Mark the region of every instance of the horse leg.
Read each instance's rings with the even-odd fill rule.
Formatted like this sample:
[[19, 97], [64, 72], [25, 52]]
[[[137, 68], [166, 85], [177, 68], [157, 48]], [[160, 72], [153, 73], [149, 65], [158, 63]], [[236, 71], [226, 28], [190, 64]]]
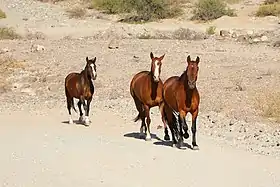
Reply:
[[73, 121], [71, 113], [72, 100], [73, 98], [72, 99], [67, 96], [67, 107], [69, 115], [69, 124], [73, 124]]
[[91, 104], [92, 98], [91, 96], [87, 101], [86, 109], [85, 112], [86, 110], [85, 115], [85, 125], [87, 125], [88, 126], [90, 121], [89, 118], [90, 102]]
[[179, 148], [182, 146], [183, 146], [183, 135], [182, 126], [183, 126], [180, 113], [179, 116], [177, 113], [173, 112], [173, 121], [172, 119], [173, 126], [175, 130], [175, 134], [176, 132], [178, 143], [177, 141], [176, 147]]
[[164, 135], [165, 133], [164, 138], [165, 141], [169, 141], [170, 139], [170, 137], [168, 133], [168, 130], [166, 122], [166, 116], [164, 110], [164, 103], [161, 103], [159, 107], [161, 115], [161, 119], [164, 125]]
[[79, 100], [78, 105], [77, 103], [79, 110], [80, 113], [79, 122], [83, 122], [83, 114], [81, 106], [82, 104], [81, 100]]
[[146, 132], [146, 141], [151, 140], [150, 127], [151, 120], [150, 117], [150, 110], [149, 106], [145, 105], [144, 106], [146, 118], [146, 127], [147, 125]]
[[143, 105], [139, 99], [135, 96], [133, 97], [135, 104], [136, 108], [138, 112], [138, 114], [136, 118], [134, 120], [135, 122], [139, 120], [140, 118], [142, 122], [140, 129], [140, 135], [139, 135], [140, 137], [139, 138], [141, 139], [145, 137], [144, 131], [146, 132], [145, 116], [145, 113]]
[[186, 121], [186, 114], [183, 110], [183, 112], [180, 112], [179, 121], [184, 131], [183, 136], [186, 140], [187, 139], [189, 138], [188, 130], [188, 127]]
[[192, 128], [191, 126], [192, 134], [192, 140], [193, 150], [198, 150], [199, 148], [196, 142], [196, 122], [198, 114], [198, 110], [197, 109], [194, 113], [193, 111], [192, 118]]

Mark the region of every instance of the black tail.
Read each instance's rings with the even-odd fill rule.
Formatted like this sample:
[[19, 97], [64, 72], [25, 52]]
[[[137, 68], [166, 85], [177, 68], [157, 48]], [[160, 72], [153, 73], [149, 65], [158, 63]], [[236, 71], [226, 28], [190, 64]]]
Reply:
[[134, 122], [136, 122], [141, 119], [141, 117], [140, 113], [134, 118]]
[[74, 101], [73, 97], [70, 102], [68, 99], [69, 99], [69, 94], [66, 87], [65, 85], [65, 92], [67, 100], [67, 103], [71, 104], [71, 106], [77, 114], [77, 111], [74, 105]]

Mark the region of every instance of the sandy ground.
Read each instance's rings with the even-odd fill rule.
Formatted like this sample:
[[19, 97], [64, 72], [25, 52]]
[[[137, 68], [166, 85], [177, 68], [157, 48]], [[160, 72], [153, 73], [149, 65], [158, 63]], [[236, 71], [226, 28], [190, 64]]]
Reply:
[[[187, 40], [147, 39], [137, 40], [137, 34], [149, 31], [156, 33], [160, 31], [171, 32], [181, 27], [194, 29], [199, 32], [204, 32], [209, 25], [216, 25], [218, 29], [229, 29], [277, 31], [279, 28], [278, 17], [255, 18], [249, 15], [258, 5], [260, 1], [243, 2], [234, 6], [239, 7], [239, 17], [233, 18], [223, 17], [211, 23], [198, 24], [181, 19], [163, 21], [138, 25], [132, 25], [117, 23], [107, 19], [97, 19], [95, 12], [83, 20], [69, 19], [64, 8], [65, 4], [55, 5], [29, 0], [2, 0], [0, 4], [1, 9], [7, 13], [8, 18], [0, 21], [1, 26], [12, 26], [22, 35], [38, 32], [46, 39], [0, 40], [1, 59], [16, 59], [8, 66], [1, 64], [0, 85], [5, 84], [5, 89], [0, 88], [0, 139], [2, 143], [0, 162], [0, 185], [5, 186], [143, 186], [166, 186], [173, 185], [198, 187], [211, 186], [255, 186], [280, 186], [280, 127], [278, 123], [261, 115], [262, 96], [280, 91], [279, 62], [280, 56], [279, 49], [265, 43], [254, 44], [240, 43], [230, 40], [218, 40], [214, 37], [195, 41]], [[164, 130], [155, 128], [161, 124], [158, 108], [151, 109], [153, 141], [149, 142], [138, 139], [140, 124], [131, 121], [137, 114], [133, 101], [129, 93], [129, 83], [133, 75], [139, 71], [149, 69], [150, 63], [149, 55], [151, 51], [157, 56], [166, 54], [163, 62], [161, 79], [166, 80], [169, 76], [181, 74], [186, 67], [186, 57], [190, 54], [192, 58], [199, 56], [201, 60], [197, 86], [201, 95], [200, 113], [198, 119], [198, 139], [199, 151], [194, 151], [188, 148], [180, 150], [171, 147], [169, 142], [162, 141]], [[97, 57], [97, 69], [96, 92], [91, 106], [90, 117], [92, 124], [88, 127], [65, 123], [68, 119], [64, 91], [64, 79], [67, 74], [74, 71], [79, 72], [84, 68], [86, 56]], [[42, 45], [44, 50], [34, 52], [30, 49], [32, 45]], [[118, 48], [109, 50], [110, 43]], [[73, 113], [74, 120], [78, 119], [78, 114]]]
[[7, 142], [2, 144], [0, 180], [2, 186], [104, 186], [168, 186], [173, 185], [199, 187], [203, 186], [232, 187], [238, 186], [243, 187], [253, 186], [258, 187], [280, 185], [280, 178], [279, 161], [265, 156], [260, 156], [226, 146], [207, 137], [199, 134], [199, 144], [202, 150], [194, 151], [187, 148], [182, 150], [176, 149], [156, 138], [163, 135], [153, 127], [153, 132], [157, 134], [151, 142], [137, 139], [138, 133], [133, 125], [124, 127], [125, 121], [109, 112], [95, 111], [94, 115], [100, 116], [92, 118], [92, 125], [89, 129], [82, 126], [69, 125], [62, 123], [67, 116], [63, 111], [53, 110], [47, 115], [32, 115], [25, 112], [20, 112], [9, 115], [0, 115], [1, 125], [1, 142]]

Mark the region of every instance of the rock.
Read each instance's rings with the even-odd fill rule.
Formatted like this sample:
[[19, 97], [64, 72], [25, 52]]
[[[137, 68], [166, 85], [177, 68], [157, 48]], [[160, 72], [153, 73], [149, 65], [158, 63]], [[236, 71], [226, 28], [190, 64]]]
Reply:
[[248, 37], [244, 35], [239, 35], [236, 39], [237, 42], [244, 42], [248, 40]]
[[255, 33], [251, 30], [249, 30], [248, 32], [247, 30], [247, 35], [251, 36]]
[[11, 50], [7, 48], [4, 48], [0, 49], [0, 54], [2, 54], [6, 53], [10, 51]]
[[236, 32], [233, 32], [231, 35], [232, 38], [237, 38], [238, 36]]
[[109, 42], [108, 47], [110, 49], [118, 49], [119, 48], [119, 44], [118, 40], [114, 39], [113, 39]]
[[32, 96], [35, 96], [36, 94], [32, 89], [28, 88], [25, 88], [21, 90], [22, 93], [26, 93]]
[[231, 35], [229, 31], [225, 30], [220, 30], [220, 36], [225, 37], [230, 37]]
[[45, 49], [45, 47], [41, 45], [33, 44], [32, 44], [31, 48], [31, 52], [42, 51], [46, 50]]
[[264, 35], [259, 39], [263, 42], [268, 41], [268, 37]]
[[251, 41], [253, 41], [253, 43], [257, 43], [261, 41], [261, 39], [259, 38], [255, 38]]
[[273, 47], [280, 47], [280, 40], [275, 42], [274, 41]]

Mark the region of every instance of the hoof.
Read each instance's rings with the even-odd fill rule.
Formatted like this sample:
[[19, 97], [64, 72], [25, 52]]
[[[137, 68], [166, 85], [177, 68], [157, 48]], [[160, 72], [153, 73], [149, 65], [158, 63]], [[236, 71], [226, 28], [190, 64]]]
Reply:
[[169, 141], [170, 139], [169, 135], [165, 135], [164, 138], [165, 141]]
[[69, 120], [68, 124], [69, 122], [69, 124], [73, 124], [73, 120]]
[[89, 118], [88, 118], [86, 115], [85, 120], [84, 122], [85, 126], [89, 126], [90, 122]]
[[145, 138], [146, 141], [151, 141], [151, 139], [152, 139], [150, 135], [147, 134]]
[[176, 148], [180, 149], [183, 145], [183, 142], [179, 142], [175, 144], [173, 142], [173, 147]]
[[79, 122], [83, 122], [84, 119], [83, 116], [80, 116], [79, 118]]
[[199, 150], [199, 147], [196, 145], [197, 146], [193, 146], [193, 150]]
[[145, 139], [145, 134], [140, 132], [139, 137], [141, 139]]
[[150, 136], [149, 138], [147, 137], [146, 136], [145, 141], [151, 141], [152, 140]]
[[186, 140], [187, 139], [189, 138], [189, 134], [187, 132], [183, 134], [183, 136]]

